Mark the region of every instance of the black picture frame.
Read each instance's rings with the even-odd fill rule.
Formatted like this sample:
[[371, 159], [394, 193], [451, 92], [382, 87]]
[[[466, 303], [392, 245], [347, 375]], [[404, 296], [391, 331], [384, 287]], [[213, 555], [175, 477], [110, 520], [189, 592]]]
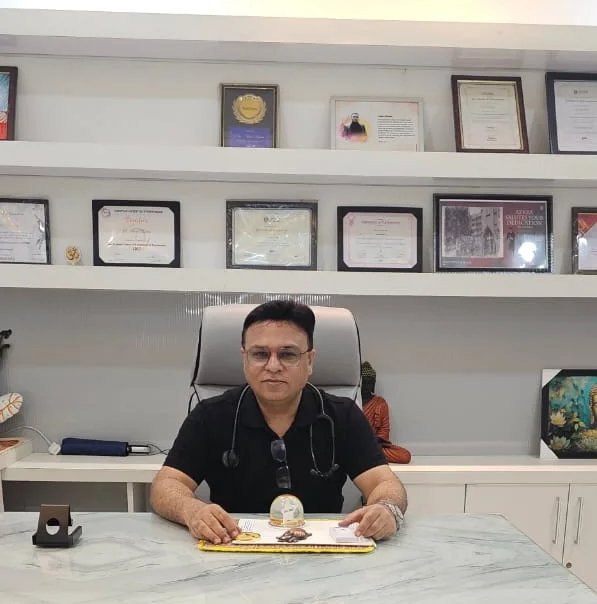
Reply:
[[0, 200], [0, 212], [4, 204], [24, 204], [40, 206], [42, 213], [40, 231], [43, 231], [43, 239], [37, 240], [36, 245], [43, 248], [45, 255], [45, 261], [36, 262], [34, 261], [12, 261], [0, 260], [0, 264], [34, 264], [47, 265], [51, 264], [51, 248], [50, 244], [51, 236], [49, 210], [49, 200], [37, 198], [20, 198], [2, 197]]
[[226, 84], [220, 84], [220, 146], [225, 147], [260, 148], [276, 148], [278, 144], [278, 109], [279, 89], [278, 85]]
[[[17, 81], [18, 77], [18, 67], [12, 67], [0, 66], [0, 141], [10, 141], [15, 139], [16, 107]], [[6, 97], [6, 103], [2, 100]]]
[[[451, 81], [455, 136], [455, 144], [457, 152], [494, 153], [529, 153], [529, 147], [522, 83], [522, 78], [514, 76], [483, 76], [451, 75]], [[517, 118], [519, 133], [519, 148], [501, 148], [465, 145], [463, 131], [466, 126], [462, 116], [461, 105], [460, 84], [466, 82], [482, 82], [487, 86], [493, 82], [497, 84], [511, 83], [515, 91]]]
[[[226, 200], [226, 267], [242, 269], [289, 270], [317, 270], [317, 237], [318, 229], [317, 202], [304, 200]], [[308, 231], [284, 235], [283, 231], [276, 233], [273, 225], [284, 220], [289, 225], [289, 218], [301, 219], [300, 212], [308, 212], [307, 217], [302, 217]], [[292, 245], [298, 246], [299, 250], [307, 259], [303, 262], [299, 261], [295, 264], [274, 261], [277, 251], [281, 249], [277, 240], [281, 236], [287, 250], [280, 253], [280, 258], [286, 253], [292, 259]], [[238, 210], [248, 211], [249, 214], [254, 213], [254, 218], [241, 224], [237, 225], [237, 221], [242, 221], [241, 214]], [[253, 248], [242, 251], [244, 245], [238, 241], [237, 230], [239, 234], [248, 239]], [[262, 221], [269, 226], [270, 235], [263, 230], [262, 235], [254, 233]], [[270, 259], [264, 258], [264, 250], [270, 246], [274, 258]], [[251, 259], [242, 262], [236, 257], [244, 253]]]
[[[572, 272], [575, 274], [587, 274], [585, 275], [597, 274], [597, 206], [592, 207], [571, 207], [571, 230], [572, 252]], [[593, 227], [595, 230], [594, 234], [595, 246], [595, 257], [594, 268], [589, 268], [585, 267], [584, 256], [589, 255], [593, 247], [587, 241], [586, 235]], [[582, 250], [583, 245], [588, 249]]]
[[[180, 215], [180, 201], [163, 201], [149, 200], [93, 199], [92, 204], [93, 238], [93, 262], [95, 266], [118, 266], [164, 268], [180, 268], [181, 264]], [[127, 209], [142, 208], [166, 208], [172, 211], [172, 225], [173, 249], [172, 260], [162, 263], [158, 262], [112, 261], [103, 257], [100, 247], [100, 234], [99, 213], [109, 208], [107, 206], [111, 207], [122, 208], [125, 213]]]
[[[545, 78], [549, 140], [550, 150], [551, 154], [575, 154], [588, 155], [597, 154], [597, 126], [589, 138], [586, 131], [583, 135], [581, 130], [575, 135], [582, 140], [584, 136], [586, 142], [575, 145], [562, 140], [558, 128], [558, 115], [556, 99], [556, 87], [559, 82], [577, 82], [580, 84], [590, 82], [595, 83], [597, 89], [597, 73], [565, 72], [546, 72]], [[583, 119], [587, 119], [587, 117], [580, 114], [576, 117]], [[594, 147], [582, 149], [583, 144]], [[579, 89], [574, 89], [574, 93], [583, 92]], [[560, 115], [561, 119], [564, 120], [564, 116]]]
[[553, 233], [552, 228], [552, 196], [547, 195], [445, 194], [434, 194], [434, 268], [436, 272], [525, 272], [548, 273], [552, 270]]
[[[363, 272], [422, 272], [422, 228], [423, 212], [422, 208], [388, 206], [359, 206], [337, 206], [337, 271]], [[356, 258], [353, 262], [347, 256], [347, 242], [346, 221], [356, 218], [350, 214], [371, 214], [371, 220], [377, 220], [380, 228], [370, 236], [384, 238], [382, 231], [387, 230], [386, 222], [389, 217], [412, 216], [415, 222], [414, 227], [411, 223], [411, 235], [415, 237], [414, 248], [409, 251], [415, 257], [409, 262], [405, 262], [410, 266], [399, 266], [400, 263], [391, 263], [395, 266], [382, 266], [383, 263], [390, 264], [383, 256], [383, 251], [378, 250], [379, 257], [370, 262], [358, 261]], [[375, 254], [371, 247], [371, 239], [366, 234], [363, 238], [363, 253], [371, 252]], [[371, 228], [375, 231], [375, 226], [371, 223]], [[394, 249], [397, 243], [394, 239]], [[375, 266], [376, 260], [379, 266]], [[390, 232], [389, 237], [393, 237]]]
[[541, 440], [560, 459], [578, 459], [597, 458], [597, 369], [556, 369], [543, 371], [541, 394]]

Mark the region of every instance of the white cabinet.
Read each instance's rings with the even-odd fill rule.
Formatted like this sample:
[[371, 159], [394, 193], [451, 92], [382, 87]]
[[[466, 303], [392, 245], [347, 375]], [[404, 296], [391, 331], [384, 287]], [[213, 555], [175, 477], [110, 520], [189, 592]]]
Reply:
[[470, 513], [501, 513], [518, 528], [591, 587], [597, 591], [597, 575], [595, 568], [597, 561], [597, 517], [590, 512], [597, 506], [597, 485], [515, 485], [498, 484], [494, 485], [467, 485], [465, 512]]
[[470, 513], [497, 513], [502, 514], [523, 532], [561, 563], [563, 554], [566, 519], [566, 511], [569, 489], [568, 485], [467, 485], [465, 512]]
[[597, 485], [585, 485], [579, 484], [570, 486], [563, 560], [565, 566], [597, 592], [597, 513]]
[[465, 496], [465, 485], [418, 484], [407, 484], [406, 486], [408, 497], [408, 518], [436, 514], [447, 514], [462, 513], [464, 510]]

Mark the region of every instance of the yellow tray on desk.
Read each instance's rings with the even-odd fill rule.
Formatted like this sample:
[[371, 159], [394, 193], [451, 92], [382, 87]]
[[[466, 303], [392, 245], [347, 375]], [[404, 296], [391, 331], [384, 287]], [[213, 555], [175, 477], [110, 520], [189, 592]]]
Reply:
[[238, 523], [244, 535], [255, 535], [248, 540], [238, 540], [225, 544], [214, 544], [201, 539], [197, 546], [202, 551], [263, 553], [368, 553], [374, 550], [376, 545], [373, 540], [362, 537], [356, 538], [355, 542], [347, 543], [337, 543], [330, 534], [330, 529], [338, 526], [338, 520], [316, 519], [308, 519], [302, 528], [311, 534], [305, 539], [297, 542], [280, 542], [276, 539], [287, 531], [287, 527], [272, 526], [267, 518], [259, 519], [240, 519]]

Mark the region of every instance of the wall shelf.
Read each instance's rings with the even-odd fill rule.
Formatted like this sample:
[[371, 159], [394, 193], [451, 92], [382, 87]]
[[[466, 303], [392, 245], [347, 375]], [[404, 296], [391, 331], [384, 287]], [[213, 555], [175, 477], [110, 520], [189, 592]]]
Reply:
[[578, 156], [541, 154], [500, 154], [498, 162], [494, 154], [445, 152], [339, 151], [324, 149], [249, 149], [191, 146], [154, 146], [78, 143], [61, 143], [12, 141], [0, 144], [0, 174], [8, 175], [221, 182], [348, 185], [425, 186], [454, 186], [551, 187], [597, 187], [597, 155]]
[[471, 273], [467, 274], [433, 273], [356, 273], [328, 271], [201, 269], [186, 268], [178, 269], [154, 268], [45, 265], [0, 265], [0, 288], [133, 291], [194, 292], [300, 294], [433, 297], [495, 298], [597, 298], [597, 277], [585, 275]]
[[143, 58], [177, 60], [246, 62], [331, 63], [354, 65], [433, 66], [470, 68], [531, 69], [568, 69], [591, 68], [597, 61], [597, 38], [594, 27], [573, 25], [538, 25], [470, 22], [466, 23], [361, 19], [346, 19], [187, 15], [19, 9], [0, 9], [0, 54]]
[[[597, 478], [597, 465], [594, 460], [571, 460], [543, 461], [531, 455], [524, 456], [433, 457], [415, 455], [409, 465], [391, 464], [391, 468], [407, 484], [494, 483], [502, 481], [508, 483], [547, 483], [594, 482]], [[2, 470], [2, 481], [65, 482], [113, 482], [150, 483], [165, 459], [164, 455], [116, 457], [86, 456], [52, 456], [46, 453], [33, 453]]]

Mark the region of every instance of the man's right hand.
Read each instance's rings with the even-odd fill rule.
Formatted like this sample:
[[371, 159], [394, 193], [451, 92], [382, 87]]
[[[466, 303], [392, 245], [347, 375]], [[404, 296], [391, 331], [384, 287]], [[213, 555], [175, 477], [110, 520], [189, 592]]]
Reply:
[[198, 539], [204, 539], [214, 544], [227, 543], [231, 542], [241, 532], [235, 520], [220, 506], [216, 504], [195, 505], [199, 502], [194, 501], [185, 514], [185, 522], [191, 534]]

